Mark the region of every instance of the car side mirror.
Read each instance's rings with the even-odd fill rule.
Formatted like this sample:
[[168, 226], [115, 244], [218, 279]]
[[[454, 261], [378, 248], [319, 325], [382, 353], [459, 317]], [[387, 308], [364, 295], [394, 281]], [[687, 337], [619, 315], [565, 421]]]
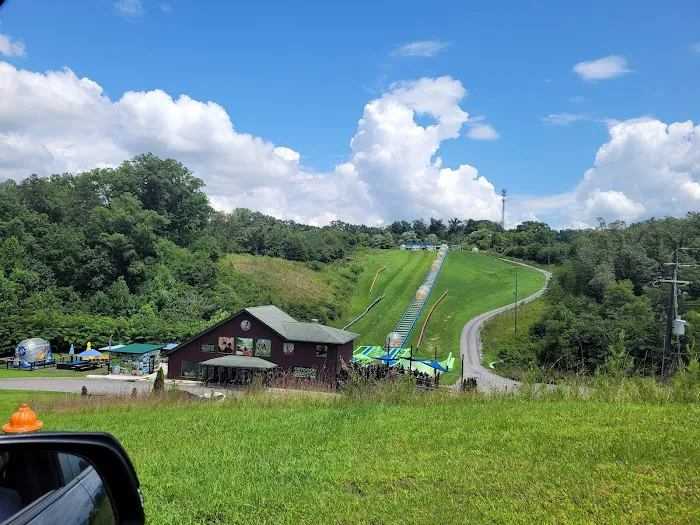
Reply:
[[129, 525], [143, 524], [145, 520], [143, 500], [137, 475], [127, 454], [116, 438], [106, 433], [79, 432], [32, 433], [0, 436], [0, 523], [10, 525], [69, 523], [99, 523]]

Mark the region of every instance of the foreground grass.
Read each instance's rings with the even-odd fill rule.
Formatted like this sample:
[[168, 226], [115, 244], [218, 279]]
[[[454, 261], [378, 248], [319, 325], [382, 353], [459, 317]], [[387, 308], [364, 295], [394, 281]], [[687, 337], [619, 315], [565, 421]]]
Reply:
[[117, 436], [131, 456], [142, 484], [149, 523], [526, 523], [697, 523], [700, 519], [700, 406], [690, 403], [641, 403], [548, 399], [423, 396], [404, 401], [368, 400], [250, 397], [232, 403], [164, 402], [147, 405], [139, 398], [115, 402], [53, 394], [0, 392], [0, 413], [4, 421], [20, 402], [29, 400], [48, 430], [104, 430]]

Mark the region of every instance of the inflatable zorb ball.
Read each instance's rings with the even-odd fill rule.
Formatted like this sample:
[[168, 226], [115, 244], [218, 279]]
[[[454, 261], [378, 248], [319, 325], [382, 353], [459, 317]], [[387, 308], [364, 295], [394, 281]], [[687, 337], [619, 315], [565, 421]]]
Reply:
[[15, 351], [15, 358], [28, 363], [39, 361], [48, 361], [52, 360], [52, 355], [49, 342], [40, 338], [30, 338], [20, 342]]
[[400, 334], [396, 332], [393, 332], [389, 334], [389, 347], [391, 348], [395, 348], [399, 346], [401, 342], [401, 334]]

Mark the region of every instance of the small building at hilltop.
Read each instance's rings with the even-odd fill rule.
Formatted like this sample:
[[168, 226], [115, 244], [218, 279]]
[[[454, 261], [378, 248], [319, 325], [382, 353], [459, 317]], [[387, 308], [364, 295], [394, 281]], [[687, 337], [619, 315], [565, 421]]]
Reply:
[[317, 322], [300, 322], [274, 305], [244, 308], [221, 322], [207, 329], [181, 344], [168, 353], [168, 379], [207, 379], [206, 375], [215, 367], [225, 367], [244, 370], [263, 370], [277, 367], [297, 378], [318, 379], [332, 383], [340, 371], [343, 363], [350, 363], [353, 353], [353, 341], [360, 335], [324, 325]]

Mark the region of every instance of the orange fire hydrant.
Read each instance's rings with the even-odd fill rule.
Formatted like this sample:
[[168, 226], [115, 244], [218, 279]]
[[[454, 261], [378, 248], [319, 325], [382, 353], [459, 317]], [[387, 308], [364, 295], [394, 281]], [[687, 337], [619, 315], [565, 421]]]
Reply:
[[15, 433], [30, 432], [38, 430], [43, 427], [43, 422], [39, 421], [35, 412], [31, 410], [27, 404], [22, 404], [18, 410], [12, 415], [9, 422], [2, 426], [2, 431], [6, 433]]

